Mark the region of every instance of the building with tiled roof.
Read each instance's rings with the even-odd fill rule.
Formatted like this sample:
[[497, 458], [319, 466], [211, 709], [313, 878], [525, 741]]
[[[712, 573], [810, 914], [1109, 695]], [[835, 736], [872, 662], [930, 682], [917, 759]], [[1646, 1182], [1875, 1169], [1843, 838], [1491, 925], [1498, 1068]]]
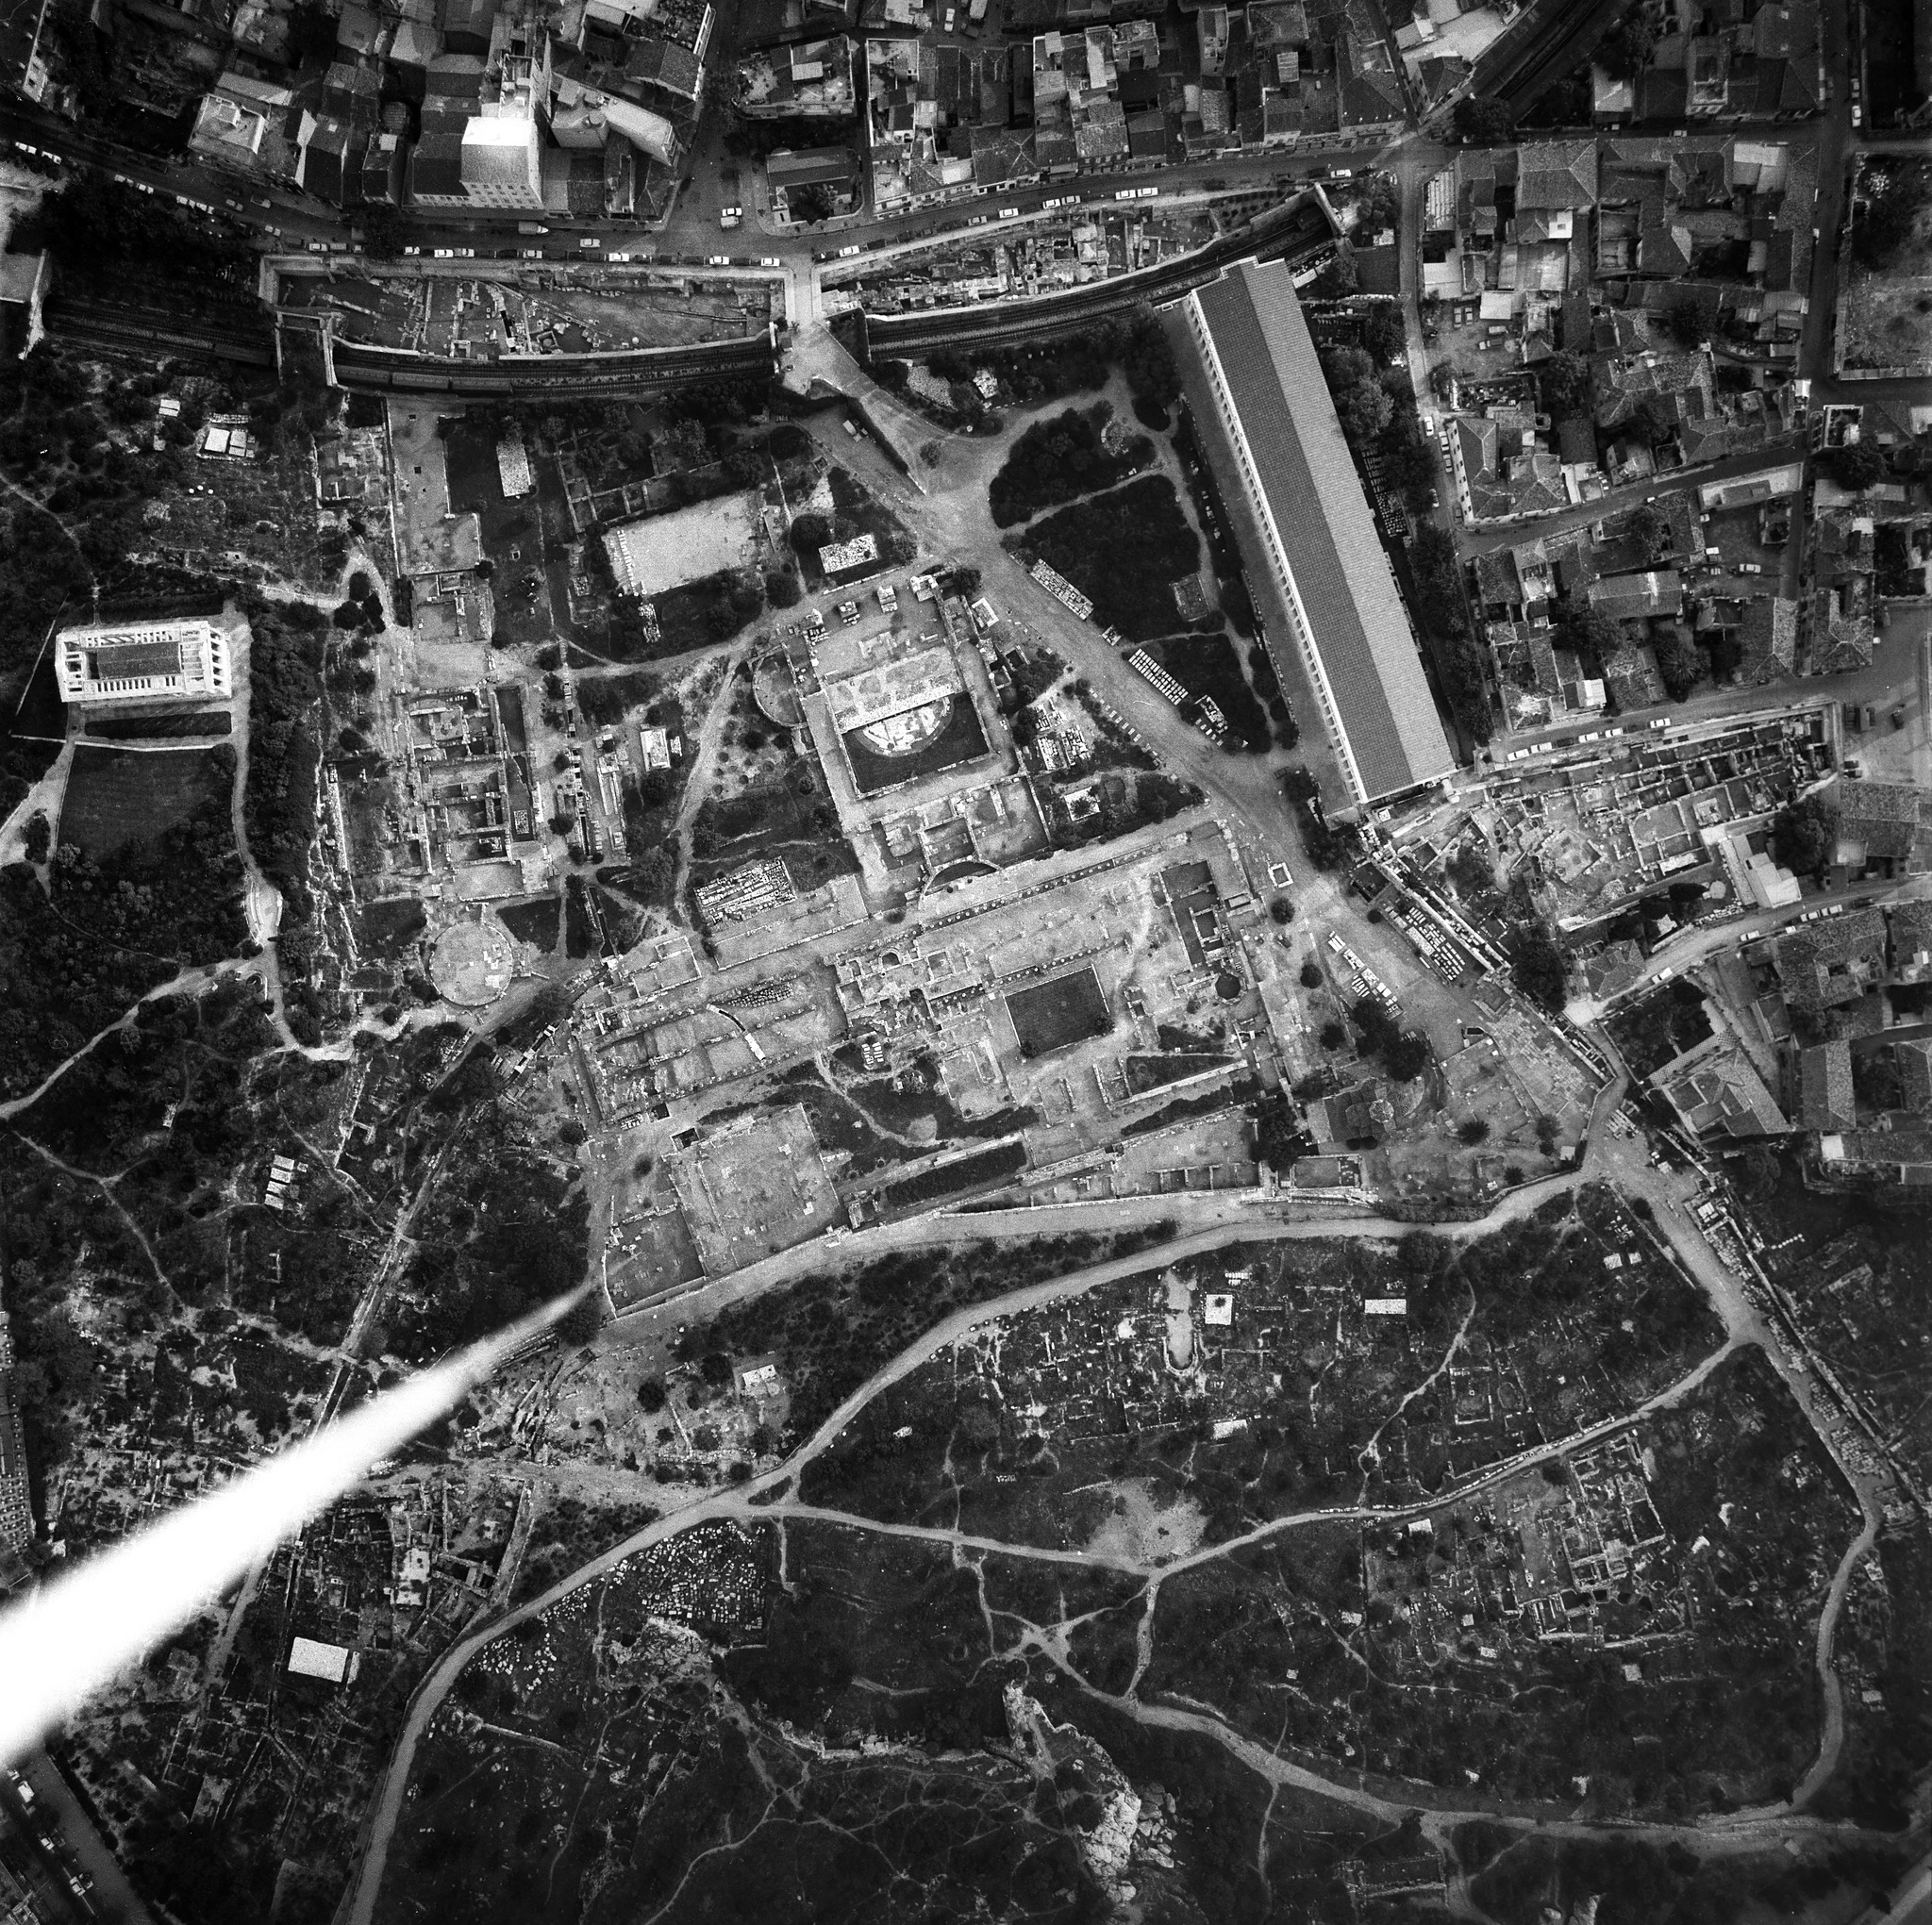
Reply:
[[1743, 652], [1739, 671], [1745, 680], [1761, 685], [1792, 674], [1795, 671], [1799, 612], [1797, 601], [1781, 596], [1755, 598], [1743, 604], [1737, 626], [1737, 639]]
[[1876, 907], [1849, 910], [1843, 917], [1792, 930], [1776, 938], [1773, 953], [1788, 1003], [1792, 1008], [1817, 1010], [1839, 1007], [1859, 1001], [1882, 972], [1887, 936], [1884, 919]]
[[1836, 1039], [1800, 1051], [1798, 1062], [1799, 1119], [1804, 1129], [1830, 1133], [1852, 1127], [1857, 1118], [1848, 1042]]
[[1700, 1137], [1719, 1135], [1742, 1139], [1787, 1134], [1791, 1125], [1740, 1048], [1724, 1033], [1718, 1031], [1656, 1071], [1651, 1084], [1668, 1100], [1687, 1128]]
[[1516, 204], [1519, 218], [1529, 211], [1547, 210], [1579, 211], [1595, 206], [1598, 190], [1597, 142], [1593, 140], [1524, 142], [1518, 149]]
[[1827, 674], [1847, 672], [1870, 666], [1877, 644], [1874, 624], [1869, 611], [1857, 606], [1857, 597], [1849, 585], [1816, 589], [1812, 602], [1810, 665], [1813, 673]]
[[1393, 69], [1386, 48], [1379, 39], [1347, 34], [1337, 43], [1336, 56], [1342, 128], [1352, 133], [1401, 126], [1406, 110], [1401, 80]]
[[1896, 1043], [1893, 1048], [1894, 1062], [1899, 1073], [1903, 1106], [1922, 1116], [1932, 1109], [1932, 1037], [1914, 1037]]
[[1920, 898], [1890, 904], [1888, 913], [1890, 971], [1895, 980], [1913, 982], [1932, 980], [1932, 899]]
[[[1232, 455], [1239, 485], [1259, 525], [1264, 552], [1248, 557], [1251, 570], [1278, 587], [1290, 615], [1300, 670], [1312, 685], [1351, 799], [1357, 804], [1398, 793], [1446, 775], [1455, 764], [1424, 677], [1410, 626], [1341, 427], [1286, 265], [1250, 263], [1235, 268], [1188, 297], [1187, 314], [1193, 343]], [[1271, 647], [1286, 647], [1288, 637], [1271, 635]]]
[[1873, 860], [1901, 860], [1909, 855], [1920, 834], [1924, 797], [1915, 785], [1840, 778], [1832, 793], [1838, 815], [1839, 862], [1848, 867], [1860, 867]]
[[1665, 569], [1613, 576], [1592, 583], [1586, 593], [1589, 606], [1594, 611], [1618, 621], [1674, 616], [1682, 607], [1683, 580], [1674, 569]]
[[1641, 979], [1645, 957], [1641, 947], [1633, 938], [1624, 938], [1607, 943], [1584, 963], [1584, 972], [1590, 994], [1600, 1002], [1615, 996]]

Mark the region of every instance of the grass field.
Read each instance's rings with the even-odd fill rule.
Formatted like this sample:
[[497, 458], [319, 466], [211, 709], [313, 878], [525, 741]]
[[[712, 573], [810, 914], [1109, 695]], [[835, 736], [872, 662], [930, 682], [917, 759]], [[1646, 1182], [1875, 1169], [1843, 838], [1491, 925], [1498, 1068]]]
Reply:
[[1017, 1033], [1023, 1056], [1033, 1059], [1108, 1033], [1113, 1023], [1094, 971], [1089, 967], [1008, 995], [1007, 1005]]
[[[85, 744], [77, 745], [60, 816], [58, 842], [77, 847], [89, 857], [97, 861], [189, 821], [233, 778], [218, 772], [213, 751], [136, 752]], [[225, 747], [219, 753], [232, 764], [232, 752]]]

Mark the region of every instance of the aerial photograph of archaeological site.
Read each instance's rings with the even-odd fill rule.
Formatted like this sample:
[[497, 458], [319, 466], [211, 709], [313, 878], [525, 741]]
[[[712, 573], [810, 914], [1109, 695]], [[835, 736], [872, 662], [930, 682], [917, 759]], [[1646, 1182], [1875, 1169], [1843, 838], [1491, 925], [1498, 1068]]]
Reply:
[[1932, 1925], [1932, 8], [1887, 0], [0, 0], [0, 1925]]

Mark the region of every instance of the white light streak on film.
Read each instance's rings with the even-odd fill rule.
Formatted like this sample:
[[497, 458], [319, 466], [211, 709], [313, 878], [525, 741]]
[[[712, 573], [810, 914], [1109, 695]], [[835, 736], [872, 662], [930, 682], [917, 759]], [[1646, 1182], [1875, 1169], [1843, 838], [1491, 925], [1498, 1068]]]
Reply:
[[42, 1587], [0, 1617], [0, 1762], [15, 1763], [98, 1691], [195, 1615], [211, 1597], [244, 1576], [254, 1563], [360, 1479], [375, 1461], [393, 1453], [448, 1411], [507, 1354], [558, 1319], [580, 1293], [575, 1293], [400, 1385], [225, 1485]]

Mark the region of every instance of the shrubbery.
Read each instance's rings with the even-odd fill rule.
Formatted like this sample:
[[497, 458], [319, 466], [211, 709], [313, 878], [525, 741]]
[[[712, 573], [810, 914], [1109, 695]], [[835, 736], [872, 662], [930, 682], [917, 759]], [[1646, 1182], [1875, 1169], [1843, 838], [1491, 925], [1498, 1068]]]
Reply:
[[1145, 463], [1152, 446], [1144, 436], [1134, 438], [1120, 456], [1110, 455], [1104, 448], [1095, 410], [1072, 409], [1033, 424], [1014, 442], [1006, 461], [989, 487], [989, 500], [994, 524], [1004, 527], [1024, 521], [1042, 509], [1116, 486]]
[[1424, 522], [1418, 528], [1408, 552], [1416, 587], [1417, 613], [1437, 642], [1437, 657], [1445, 697], [1459, 725], [1477, 743], [1490, 740], [1492, 723], [1484, 646], [1471, 634], [1453, 537], [1436, 523]]
[[1043, 559], [1093, 601], [1096, 620], [1135, 639], [1151, 639], [1172, 626], [1173, 583], [1199, 568], [1200, 541], [1180, 506], [1173, 485], [1165, 475], [1147, 475], [1108, 492], [1055, 512], [1028, 528], [1020, 548], [1024, 557]]

